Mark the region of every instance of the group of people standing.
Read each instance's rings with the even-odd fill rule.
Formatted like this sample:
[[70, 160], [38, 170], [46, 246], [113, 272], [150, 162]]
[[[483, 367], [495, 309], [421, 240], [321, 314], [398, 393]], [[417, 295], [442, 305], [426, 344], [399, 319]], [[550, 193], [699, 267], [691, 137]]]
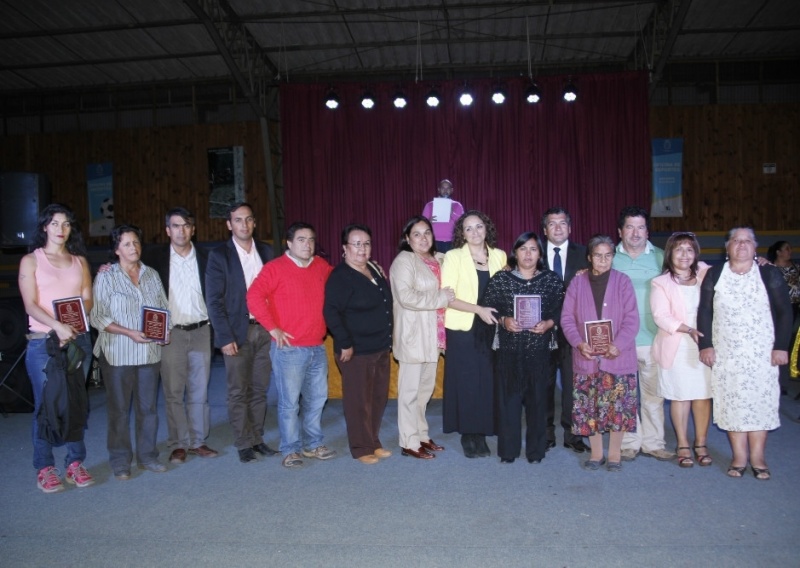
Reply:
[[[755, 263], [756, 237], [749, 228], [732, 229], [726, 242], [727, 262], [711, 268], [699, 261], [699, 244], [692, 232], [673, 233], [662, 252], [649, 241], [647, 211], [636, 207], [623, 208], [618, 219], [619, 245], [604, 235], [593, 236], [586, 247], [570, 241], [572, 221], [566, 209], [550, 208], [541, 218], [541, 230], [521, 233], [508, 256], [497, 246], [495, 226], [489, 216], [453, 201], [444, 220], [437, 220], [432, 204], [405, 224], [388, 276], [371, 258], [372, 232], [365, 224], [350, 224], [341, 231], [342, 261], [334, 268], [316, 254], [315, 227], [299, 221], [286, 229], [286, 253], [273, 260], [271, 250], [254, 239], [254, 211], [247, 202], [231, 205], [226, 222], [232, 238], [208, 253], [192, 244], [196, 218], [182, 207], [166, 212], [168, 243], [142, 262], [142, 231], [131, 225], [120, 225], [111, 232], [111, 264], [100, 269], [93, 286], [85, 249], [71, 210], [55, 204], [42, 211], [33, 251], [21, 261], [19, 282], [31, 329], [26, 360], [38, 413], [46, 380], [46, 338], [55, 336], [63, 348], [72, 343], [83, 349], [85, 374], [91, 360], [92, 338], [55, 319], [52, 301], [79, 296], [99, 337], [94, 345], [108, 394], [108, 454], [114, 477], [128, 480], [135, 453], [137, 467], [157, 473], [167, 469], [158, 459], [156, 402], [160, 374], [165, 398], [171, 464], [183, 464], [190, 455], [209, 459], [219, 454], [205, 443], [209, 433], [208, 385], [212, 345], [224, 354], [228, 413], [240, 462], [248, 463], [280, 453], [286, 468], [299, 468], [305, 459], [328, 460], [337, 454], [325, 445], [320, 420], [327, 396], [328, 361], [323, 342], [329, 331], [342, 381], [344, 413], [351, 457], [371, 465], [392, 455], [380, 440], [380, 427], [388, 397], [390, 356], [398, 360], [398, 426], [401, 455], [428, 461], [445, 449], [431, 438], [425, 412], [434, 389], [439, 357], [445, 353], [443, 431], [459, 433], [466, 458], [491, 455], [486, 437], [497, 435], [500, 462], [513, 463], [523, 449], [520, 421], [525, 411], [525, 458], [538, 464], [555, 444], [555, 391], [560, 376], [563, 446], [577, 453], [589, 452], [584, 468], [617, 471], [640, 452], [663, 461], [676, 458], [664, 441], [664, 398], [669, 399], [680, 467], [712, 464], [706, 442], [713, 401], [713, 420], [729, 433], [733, 456], [727, 475], [740, 477], [749, 463], [757, 479], [770, 479], [764, 455], [767, 431], [778, 427], [778, 366], [788, 362], [792, 315], [786, 284], [776, 267]], [[50, 442], [40, 438], [34, 418], [33, 439], [38, 488], [48, 493], [63, 490]], [[83, 488], [94, 482], [83, 464], [87, 451], [81, 438], [66, 440], [66, 482]], [[273, 451], [263, 438], [270, 375], [276, 379], [280, 448]], [[141, 315], [144, 307], [169, 311], [169, 332], [164, 341], [154, 341], [142, 332]], [[605, 322], [610, 333], [601, 352], [586, 334], [587, 324]], [[440, 199], [450, 199], [453, 184], [444, 179], [439, 186]], [[131, 406], [136, 418], [134, 451], [129, 430]], [[690, 414], [694, 417], [694, 440], [687, 434]], [[603, 434], [610, 433], [607, 451], [603, 445]]]

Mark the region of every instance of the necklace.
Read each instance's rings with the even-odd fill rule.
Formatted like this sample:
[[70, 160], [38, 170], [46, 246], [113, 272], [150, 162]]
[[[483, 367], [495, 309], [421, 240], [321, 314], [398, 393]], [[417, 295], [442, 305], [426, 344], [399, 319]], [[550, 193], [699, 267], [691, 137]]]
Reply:
[[479, 266], [486, 266], [487, 262], [486, 261], [482, 262], [473, 257], [473, 261]]

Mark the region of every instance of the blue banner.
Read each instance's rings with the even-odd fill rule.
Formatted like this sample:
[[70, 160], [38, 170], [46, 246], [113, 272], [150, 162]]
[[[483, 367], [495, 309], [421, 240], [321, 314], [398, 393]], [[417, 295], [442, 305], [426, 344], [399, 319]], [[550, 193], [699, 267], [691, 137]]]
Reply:
[[651, 217], [683, 217], [682, 192], [682, 170], [683, 138], [657, 138], [652, 140], [653, 180], [653, 193]]
[[108, 236], [115, 225], [113, 201], [113, 165], [110, 161], [105, 163], [88, 164], [86, 170], [89, 210], [89, 236]]

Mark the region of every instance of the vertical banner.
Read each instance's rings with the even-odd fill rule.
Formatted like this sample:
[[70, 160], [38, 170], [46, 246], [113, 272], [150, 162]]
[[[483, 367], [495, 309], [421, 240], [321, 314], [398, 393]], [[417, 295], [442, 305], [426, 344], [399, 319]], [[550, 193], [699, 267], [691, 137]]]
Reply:
[[89, 236], [108, 236], [115, 225], [113, 201], [113, 165], [110, 161], [105, 163], [87, 164], [86, 173], [89, 210]]
[[682, 168], [683, 138], [657, 138], [652, 140], [653, 180], [653, 193], [651, 217], [683, 217], [682, 192]]
[[228, 208], [231, 204], [245, 200], [244, 179], [244, 150], [242, 146], [232, 146], [234, 147], [211, 148], [207, 150], [208, 160], [209, 202], [211, 218], [226, 218]]

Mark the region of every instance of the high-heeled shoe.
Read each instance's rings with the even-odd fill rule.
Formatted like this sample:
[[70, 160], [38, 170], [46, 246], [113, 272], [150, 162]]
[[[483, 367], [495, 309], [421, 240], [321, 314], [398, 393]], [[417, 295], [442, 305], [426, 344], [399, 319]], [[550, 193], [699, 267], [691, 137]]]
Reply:
[[[694, 451], [698, 465], [702, 467], [711, 466], [713, 463], [713, 459], [708, 453], [708, 449], [706, 445], [702, 445], [700, 446], [693, 446]], [[706, 453], [702, 455], [697, 451], [701, 449], [705, 449]]]

